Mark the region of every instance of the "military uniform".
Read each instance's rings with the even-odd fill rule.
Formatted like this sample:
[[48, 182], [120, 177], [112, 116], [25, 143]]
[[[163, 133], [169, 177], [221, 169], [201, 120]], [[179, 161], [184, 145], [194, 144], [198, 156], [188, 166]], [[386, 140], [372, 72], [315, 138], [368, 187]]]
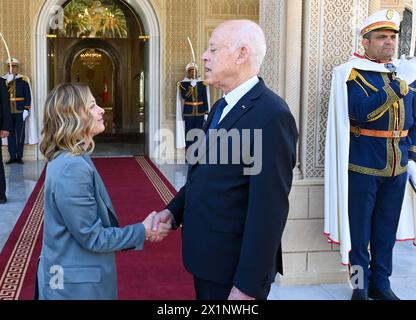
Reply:
[[[10, 132], [11, 128], [11, 118], [9, 100], [6, 84], [4, 79], [0, 78], [0, 131], [6, 131]], [[2, 157], [1, 138], [0, 140], [0, 203], [6, 202], [6, 184]]]
[[[209, 110], [207, 94], [207, 84], [200, 80], [193, 84], [191, 80], [185, 80], [178, 83], [178, 88], [183, 102], [182, 115], [185, 122], [185, 136], [192, 129], [201, 129], [203, 125], [204, 120], [204, 116], [208, 114]], [[188, 141], [186, 143], [186, 147], [190, 147], [188, 146], [192, 143]]]
[[[392, 272], [392, 254], [396, 236], [407, 178], [407, 167], [408, 159], [416, 160], [416, 91], [414, 82], [404, 93], [400, 89], [400, 82], [394, 79], [394, 73], [383, 73], [357, 70], [353, 69], [347, 83], [348, 91], [348, 106], [350, 121], [349, 177], [349, 200], [348, 205], [352, 248], [350, 254], [350, 265], [358, 265], [363, 267], [365, 274], [365, 283], [370, 283], [379, 289], [384, 290], [390, 288], [388, 280]], [[367, 251], [368, 243], [371, 243], [371, 261]]]
[[[186, 136], [189, 131], [193, 129], [202, 129], [205, 118], [209, 114], [210, 107], [209, 86], [197, 77], [195, 72], [194, 74], [177, 83], [176, 123], [176, 135], [177, 133], [176, 144], [176, 148], [188, 148], [194, 141], [186, 141]], [[191, 70], [197, 70], [197, 65], [194, 63], [190, 63], [185, 68], [186, 72], [191, 72]]]
[[[363, 276], [353, 291], [352, 299], [398, 299], [391, 290], [389, 279], [392, 273], [392, 253], [398, 231], [399, 219], [413, 213], [401, 211], [407, 178], [408, 159], [416, 160], [416, 78], [412, 72], [404, 74], [403, 69], [413, 70], [414, 64], [405, 60], [377, 61], [369, 57], [366, 52], [365, 57], [355, 53], [348, 61], [334, 69], [329, 105], [325, 154], [325, 217], [324, 232], [330, 242], [339, 244], [343, 263], [354, 267], [351, 271], [363, 270]], [[372, 53], [388, 59], [389, 55], [379, 53], [380, 47], [388, 47], [393, 52], [394, 34], [390, 31], [398, 32], [400, 23], [400, 15], [392, 10], [382, 10], [369, 17], [361, 29], [361, 35], [366, 38], [365, 47]], [[382, 32], [375, 35], [367, 33], [378, 30]], [[382, 41], [372, 42], [376, 36]], [[369, 243], [371, 256], [368, 251]], [[354, 280], [357, 275], [354, 271]]]
[[19, 75], [12, 81], [8, 83], [8, 88], [10, 99], [10, 106], [12, 117], [12, 129], [8, 138], [8, 148], [11, 162], [21, 162], [23, 157], [23, 153], [25, 137], [25, 123], [23, 117], [23, 111], [25, 110], [29, 111], [31, 104], [31, 95], [28, 77]]

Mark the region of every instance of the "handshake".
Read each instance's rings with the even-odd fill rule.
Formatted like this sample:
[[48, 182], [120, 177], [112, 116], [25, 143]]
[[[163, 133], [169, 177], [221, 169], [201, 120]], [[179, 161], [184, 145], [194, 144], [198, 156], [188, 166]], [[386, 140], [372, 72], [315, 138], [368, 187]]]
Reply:
[[142, 223], [144, 226], [146, 233], [146, 240], [149, 240], [151, 242], [160, 242], [168, 235], [172, 228], [172, 223], [174, 220], [172, 213], [166, 209], [159, 212], [154, 211], [149, 214]]

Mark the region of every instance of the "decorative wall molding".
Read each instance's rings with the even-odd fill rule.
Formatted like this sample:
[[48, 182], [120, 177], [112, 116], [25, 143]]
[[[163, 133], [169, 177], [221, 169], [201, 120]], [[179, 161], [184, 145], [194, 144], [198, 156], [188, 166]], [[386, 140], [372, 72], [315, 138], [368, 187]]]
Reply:
[[376, 11], [380, 10], [381, 2], [381, 0], [369, 0], [369, 4], [368, 13], [370, 15], [376, 12]]
[[359, 43], [357, 29], [368, 15], [368, 0], [313, 0], [305, 2], [304, 15], [303, 76], [302, 111], [301, 160], [302, 171], [305, 178], [314, 178], [323, 177], [324, 165], [324, 152], [326, 131], [327, 107], [329, 99], [332, 71], [334, 67], [347, 61], [358, 48]]
[[[187, 37], [190, 37], [194, 45], [198, 36], [196, 28], [192, 27], [198, 25], [198, 3], [193, 0], [165, 0], [166, 17], [165, 28], [165, 60], [164, 71], [166, 78], [165, 86], [163, 92], [165, 108], [165, 112], [164, 117], [168, 119], [174, 119], [175, 115], [176, 99], [176, 82], [184, 78], [185, 74], [185, 67], [187, 63], [191, 62], [192, 58], [191, 51], [188, 44]], [[200, 66], [200, 61], [198, 55], [196, 63]]]
[[[30, 45], [34, 36], [33, 29], [39, 8], [44, 1], [44, 0], [23, 1], [7, 0], [0, 1], [0, 30], [4, 36], [8, 44], [12, 56], [16, 57], [21, 62], [19, 72], [27, 75], [32, 79], [32, 64], [33, 64], [31, 47]], [[0, 56], [2, 60], [6, 55], [6, 50], [2, 44], [0, 47]], [[3, 61], [0, 61], [2, 66], [0, 74], [6, 71], [3, 67]]]
[[254, 16], [259, 16], [259, 0], [230, 0], [226, 1], [220, 0], [205, 0], [207, 1], [202, 1], [206, 18], [223, 19], [232, 19], [237, 16], [241, 19], [246, 18], [250, 19]]
[[282, 83], [284, 83], [285, 73], [285, 52], [283, 49], [285, 44], [286, 16], [286, 1], [278, 0], [275, 1], [263, 0], [260, 3], [260, 11], [259, 24], [264, 30], [267, 43], [267, 52], [260, 74], [270, 89], [282, 96], [283, 96]]

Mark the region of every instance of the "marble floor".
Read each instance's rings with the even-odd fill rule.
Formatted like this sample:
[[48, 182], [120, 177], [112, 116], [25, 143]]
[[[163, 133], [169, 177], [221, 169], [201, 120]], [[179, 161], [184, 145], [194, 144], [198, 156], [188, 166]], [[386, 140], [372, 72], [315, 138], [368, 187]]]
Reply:
[[[394, 268], [393, 273], [390, 279], [392, 290], [403, 300], [416, 300], [416, 248], [410, 242], [404, 243], [397, 242], [394, 249], [393, 264]], [[273, 285], [269, 297], [270, 300], [349, 300], [351, 296], [351, 289], [349, 283], [343, 283], [339, 284], [328, 284], [320, 285], [298, 286], [283, 286]]]
[[26, 161], [24, 165], [13, 163], [15, 164], [5, 165], [6, 185], [7, 189], [6, 194], [8, 201], [4, 204], [0, 204], [0, 251], [1, 251], [9, 235], [21, 213], [25, 205], [27, 200], [34, 188], [42, 172], [44, 165], [44, 161]]
[[[0, 252], [3, 247], [38, 179], [43, 169], [44, 165], [44, 161], [27, 161], [24, 165], [14, 164], [5, 166], [7, 182], [7, 191], [8, 203], [0, 205]], [[401, 299], [408, 300], [416, 300], [416, 248], [409, 243], [397, 243], [394, 250], [394, 270], [391, 280], [392, 288]], [[320, 285], [294, 286], [283, 286], [273, 285], [269, 297], [270, 300], [348, 300], [351, 295], [351, 290], [348, 283], [342, 284]], [[169, 165], [159, 165], [156, 163], [157, 166], [177, 190], [185, 183], [187, 164]], [[95, 154], [99, 155], [103, 154], [106, 150], [96, 150]]]

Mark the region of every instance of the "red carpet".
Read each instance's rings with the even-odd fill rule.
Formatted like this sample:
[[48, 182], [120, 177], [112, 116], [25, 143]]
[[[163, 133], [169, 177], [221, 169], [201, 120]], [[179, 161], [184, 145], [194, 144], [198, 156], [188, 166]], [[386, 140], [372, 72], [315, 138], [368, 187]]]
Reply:
[[[182, 264], [180, 231], [171, 233], [163, 242], [155, 244], [146, 242], [143, 251], [130, 251], [117, 253], [117, 260], [119, 295], [119, 299], [144, 299], [148, 300], [159, 299], [194, 299], [192, 278], [185, 270]], [[174, 196], [175, 190], [152, 163], [142, 156], [134, 158], [98, 158], [93, 160], [102, 177], [114, 204], [121, 226], [142, 221], [147, 214], [154, 210], [158, 211]], [[28, 201], [0, 256], [0, 299], [33, 299], [36, 262], [40, 252], [42, 233], [41, 227], [43, 216], [43, 174]]]

